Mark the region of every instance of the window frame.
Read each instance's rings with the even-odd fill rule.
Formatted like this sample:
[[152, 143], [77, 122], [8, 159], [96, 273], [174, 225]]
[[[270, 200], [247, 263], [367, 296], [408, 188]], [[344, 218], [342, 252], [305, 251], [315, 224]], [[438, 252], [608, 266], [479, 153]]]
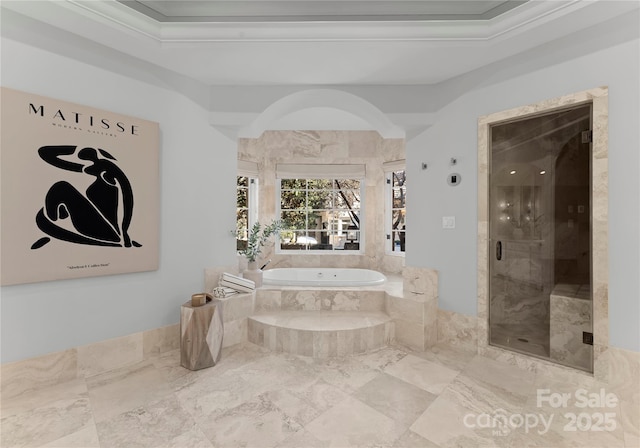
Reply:
[[[406, 251], [406, 228], [402, 231], [405, 236], [405, 251], [400, 250], [396, 251], [394, 249], [395, 244], [394, 233], [399, 231], [393, 229], [393, 212], [396, 210], [404, 210], [404, 218], [406, 224], [406, 193], [407, 189], [406, 184], [406, 164], [404, 160], [390, 162], [384, 163], [385, 190], [385, 224], [384, 228], [385, 250], [386, 255], [405, 257]], [[402, 185], [405, 190], [405, 202], [403, 208], [393, 208], [393, 174], [400, 171], [404, 171], [405, 175], [405, 183]]]
[[[330, 249], [306, 249], [302, 250], [282, 249], [282, 244], [279, 234], [276, 239], [275, 253], [281, 255], [287, 254], [292, 255], [308, 255], [312, 254], [333, 255], [361, 255], [365, 253], [366, 230], [365, 219], [365, 204], [366, 178], [364, 174], [352, 177], [347, 177], [338, 173], [333, 175], [330, 172], [322, 173], [305, 172], [295, 177], [290, 177], [292, 173], [287, 173], [287, 177], [282, 177], [278, 172], [276, 175], [276, 192], [275, 196], [276, 204], [276, 213], [277, 219], [281, 219], [283, 209], [281, 208], [282, 194], [282, 180], [296, 179], [311, 180], [330, 180], [333, 186], [335, 180], [344, 180], [346, 179], [359, 181], [359, 193], [360, 197], [358, 215], [360, 218], [359, 236], [358, 241], [359, 245], [357, 249], [350, 250], [338, 249], [334, 247]], [[317, 229], [304, 229], [308, 234]], [[329, 223], [328, 228], [330, 229], [333, 223]], [[333, 188], [329, 191], [338, 191]]]
[[[257, 168], [257, 164], [251, 162], [239, 161], [239, 165], [236, 176], [236, 192], [238, 192], [238, 177], [247, 177], [247, 215], [248, 221], [247, 236], [249, 231], [258, 220], [259, 204], [258, 205], [259, 197], [258, 193], [259, 189], [259, 184]], [[239, 208], [236, 201], [236, 232], [238, 228], [237, 213]], [[237, 235], [235, 240], [238, 240]]]

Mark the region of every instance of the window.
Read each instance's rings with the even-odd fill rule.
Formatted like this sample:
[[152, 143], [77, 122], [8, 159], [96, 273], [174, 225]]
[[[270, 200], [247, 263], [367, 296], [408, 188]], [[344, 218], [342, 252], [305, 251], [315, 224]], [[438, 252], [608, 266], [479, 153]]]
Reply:
[[238, 161], [239, 165], [237, 180], [237, 195], [236, 218], [236, 249], [241, 250], [246, 248], [249, 229], [253, 226], [257, 219], [257, 187], [258, 183], [257, 174], [257, 164], [243, 161]]
[[[280, 235], [279, 245], [280, 251], [360, 251], [364, 233], [363, 223], [360, 218], [362, 212], [364, 177], [364, 167], [361, 168], [361, 177], [346, 177], [349, 170], [341, 173], [340, 178], [328, 177], [326, 171], [332, 171], [331, 165], [319, 165], [312, 169], [289, 170], [279, 167], [279, 216], [285, 226]], [[341, 172], [334, 165], [333, 171]]]
[[405, 251], [405, 240], [406, 226], [405, 222], [406, 214], [406, 170], [400, 164], [404, 165], [404, 161], [387, 165], [387, 168], [392, 170], [386, 172], [386, 226], [387, 253], [403, 255]]

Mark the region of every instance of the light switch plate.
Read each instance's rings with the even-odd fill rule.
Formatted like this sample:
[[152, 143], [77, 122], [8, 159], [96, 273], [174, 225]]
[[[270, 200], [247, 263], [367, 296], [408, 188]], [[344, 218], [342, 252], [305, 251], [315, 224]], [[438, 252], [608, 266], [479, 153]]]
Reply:
[[454, 229], [455, 227], [455, 216], [445, 216], [443, 217], [442, 218], [442, 228], [445, 229]]

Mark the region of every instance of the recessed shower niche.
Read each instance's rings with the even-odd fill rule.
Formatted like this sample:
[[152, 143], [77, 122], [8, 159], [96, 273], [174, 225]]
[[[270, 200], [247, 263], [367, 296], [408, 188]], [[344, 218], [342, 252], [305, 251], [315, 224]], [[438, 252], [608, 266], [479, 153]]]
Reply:
[[488, 129], [489, 183], [488, 191], [489, 273], [489, 344], [546, 359], [588, 371], [593, 371], [593, 346], [589, 344], [593, 330], [591, 286], [591, 156], [592, 104], [583, 103], [521, 118], [491, 124]]

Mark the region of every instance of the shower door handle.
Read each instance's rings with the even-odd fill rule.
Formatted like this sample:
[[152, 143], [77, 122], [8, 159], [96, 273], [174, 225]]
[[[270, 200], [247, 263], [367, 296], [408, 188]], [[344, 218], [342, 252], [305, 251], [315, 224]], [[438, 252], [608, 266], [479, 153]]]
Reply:
[[501, 241], [497, 241], [496, 246], [496, 258], [499, 262], [502, 258], [502, 243]]

